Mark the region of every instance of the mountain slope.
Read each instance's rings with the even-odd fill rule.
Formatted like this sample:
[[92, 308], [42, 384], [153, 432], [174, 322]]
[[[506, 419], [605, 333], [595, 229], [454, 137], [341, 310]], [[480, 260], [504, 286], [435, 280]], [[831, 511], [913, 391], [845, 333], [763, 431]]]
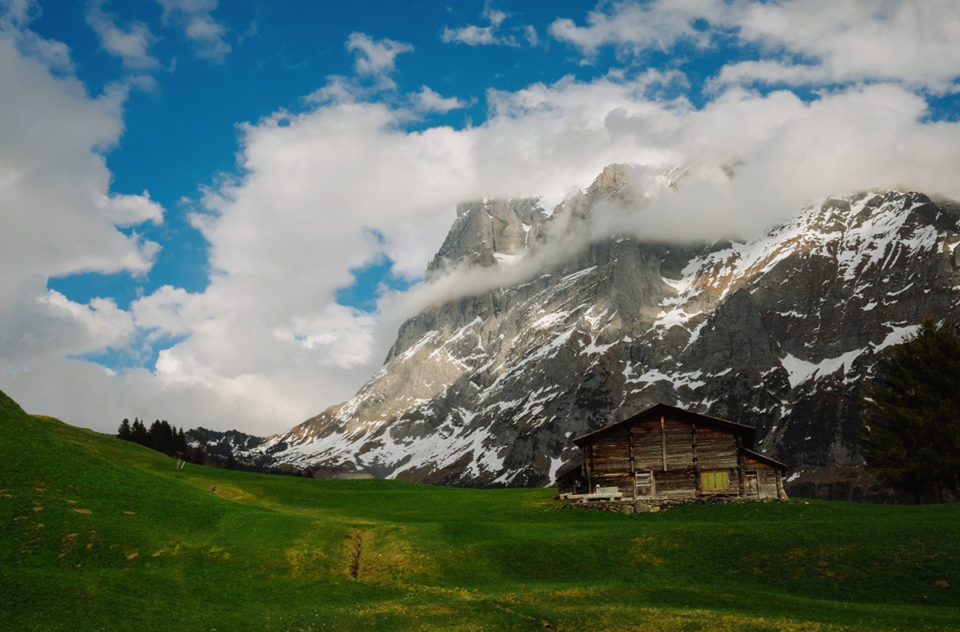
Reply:
[[[960, 268], [955, 248], [960, 240], [959, 206], [914, 192], [874, 191], [827, 199], [752, 242], [688, 245], [615, 237], [589, 242], [572, 238], [589, 232], [592, 219], [613, 205], [621, 209], [641, 208], [647, 195], [626, 184], [633, 174], [627, 167], [609, 166], [591, 187], [548, 212], [532, 200], [489, 200], [461, 206], [456, 221], [427, 274], [435, 278], [464, 263], [502, 277], [504, 285], [430, 307], [403, 325], [382, 369], [349, 401], [329, 409], [256, 449], [281, 460], [328, 468], [359, 469], [390, 478], [474, 486], [550, 484], [557, 469], [576, 454], [570, 439], [659, 402], [676, 404], [757, 427], [760, 450], [793, 466], [792, 487], [810, 494], [863, 494], [830, 488], [860, 463], [857, 442], [860, 390], [879, 352], [910, 334], [925, 315], [960, 317]], [[668, 190], [679, 176], [667, 173], [644, 186]], [[514, 272], [539, 261], [537, 271], [521, 278]]]

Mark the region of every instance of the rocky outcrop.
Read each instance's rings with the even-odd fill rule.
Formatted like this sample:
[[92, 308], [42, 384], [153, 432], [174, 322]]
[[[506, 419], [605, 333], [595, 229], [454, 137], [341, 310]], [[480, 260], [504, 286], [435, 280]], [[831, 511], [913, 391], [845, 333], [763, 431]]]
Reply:
[[[254, 450], [299, 465], [369, 471], [380, 476], [427, 482], [479, 486], [550, 485], [558, 468], [576, 455], [570, 439], [662, 401], [757, 427], [759, 451], [792, 465], [787, 490], [802, 489], [817, 494], [871, 496], [870, 485], [857, 478], [855, 491], [843, 491], [843, 480], [861, 461], [857, 443], [861, 390], [882, 350], [906, 338], [927, 314], [960, 320], [960, 212], [957, 205], [914, 192], [876, 191], [826, 199], [755, 241], [692, 245], [645, 241], [634, 238], [572, 239], [588, 230], [591, 216], [612, 204], [628, 209], [644, 205], [648, 190], [631, 185], [631, 169], [613, 165], [590, 188], [547, 210], [534, 199], [482, 201], [461, 205], [453, 228], [428, 270], [428, 279], [468, 265], [494, 274], [539, 256], [543, 264], [523, 281], [433, 306], [404, 323], [382, 369], [350, 400], [325, 411]], [[667, 174], [652, 183], [664, 189], [674, 185], [677, 174]], [[830, 471], [846, 468], [832, 488]]]

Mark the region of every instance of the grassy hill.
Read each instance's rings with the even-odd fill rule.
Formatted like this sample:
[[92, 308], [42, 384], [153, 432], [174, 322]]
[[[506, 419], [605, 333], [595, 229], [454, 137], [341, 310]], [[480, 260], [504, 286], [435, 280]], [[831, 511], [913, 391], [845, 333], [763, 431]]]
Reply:
[[320, 481], [234, 472], [189, 465], [177, 473], [174, 460], [129, 443], [26, 413], [0, 392], [0, 630], [544, 630], [960, 630], [960, 505], [891, 507], [819, 502], [689, 507], [664, 513], [627, 516], [558, 508], [552, 490], [464, 490], [381, 481]]

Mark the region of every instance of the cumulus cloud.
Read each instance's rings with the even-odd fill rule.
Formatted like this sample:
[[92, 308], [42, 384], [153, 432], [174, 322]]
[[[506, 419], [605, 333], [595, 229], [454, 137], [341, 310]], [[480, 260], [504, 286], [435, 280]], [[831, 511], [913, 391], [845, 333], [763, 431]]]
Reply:
[[163, 21], [168, 24], [177, 24], [181, 26], [187, 39], [195, 44], [198, 57], [205, 58], [218, 63], [222, 61], [231, 50], [231, 46], [225, 40], [227, 29], [213, 17], [212, 12], [217, 9], [218, 0], [157, 0], [163, 10]]
[[602, 4], [588, 15], [584, 27], [567, 17], [554, 20], [549, 34], [580, 49], [589, 60], [603, 46], [614, 46], [624, 54], [636, 55], [652, 49], [669, 50], [682, 41], [705, 47], [722, 37], [735, 38], [741, 45], [756, 45], [764, 58], [732, 63], [713, 82], [713, 86], [740, 83], [766, 83], [796, 85], [874, 81], [895, 81], [936, 92], [954, 91], [960, 70], [960, 51], [955, 43], [960, 36], [960, 5], [950, 0], [874, 2], [870, 0], [789, 0], [769, 4], [744, 0], [692, 0], [684, 2], [657, 0], [650, 2], [621, 2]]
[[375, 40], [368, 35], [358, 32], [352, 32], [345, 45], [348, 50], [356, 53], [355, 68], [358, 75], [371, 76], [377, 79], [383, 84], [393, 87], [393, 81], [388, 77], [395, 69], [395, 58], [400, 54], [413, 51], [413, 45], [388, 39]]
[[17, 88], [5, 89], [0, 97], [0, 206], [5, 222], [0, 238], [6, 271], [0, 280], [0, 303], [12, 294], [22, 280], [36, 275], [47, 277], [84, 271], [115, 272], [126, 270], [144, 273], [151, 265], [156, 246], [116, 230], [117, 225], [129, 226], [147, 220], [158, 221], [163, 211], [148, 195], [117, 195], [109, 192], [110, 174], [98, 150], [115, 143], [121, 129], [115, 93], [92, 99], [76, 79], [52, 77], [47, 64], [19, 53], [12, 38], [0, 33], [0, 85]]
[[427, 86], [423, 85], [421, 90], [413, 95], [413, 99], [417, 109], [426, 112], [431, 112], [446, 113], [453, 110], [465, 107], [467, 104], [456, 97], [444, 97]]
[[138, 22], [130, 24], [126, 29], [122, 28], [117, 25], [114, 17], [106, 13], [103, 9], [103, 0], [95, 0], [88, 5], [86, 16], [86, 21], [97, 34], [103, 49], [121, 59], [125, 67], [136, 69], [147, 69], [156, 67], [160, 64], [154, 57], [149, 54], [148, 50], [155, 39], [146, 25]]
[[[88, 95], [83, 85], [71, 76], [60, 76], [69, 65], [46, 54], [55, 48], [22, 47], [22, 41], [40, 41], [22, 32], [36, 12], [23, 12], [32, 6], [22, 2], [7, 9], [18, 15], [0, 22], [0, 132], [0, 266], [5, 271], [0, 277], [0, 379], [24, 378], [38, 362], [62, 362], [64, 357], [128, 345], [134, 330], [133, 319], [110, 299], [95, 298], [84, 305], [46, 288], [48, 278], [79, 272], [127, 272], [140, 275], [150, 269], [158, 245], [118, 230], [117, 226], [134, 226], [145, 221], [160, 222], [164, 211], [146, 192], [138, 196], [110, 192], [110, 175], [101, 152], [115, 143], [122, 129], [120, 115], [125, 91], [113, 90], [95, 98]], [[46, 393], [58, 385], [43, 378], [36, 390]], [[29, 403], [39, 405], [48, 400], [36, 398]]]
[[[960, 51], [956, 45], [960, 34], [960, 5], [950, 0], [933, 0], [921, 3], [903, 0], [878, 3], [867, 0], [847, 0], [843, 2], [820, 0], [812, 2], [795, 0], [776, 4], [751, 4], [744, 7], [736, 25], [742, 40], [761, 44], [768, 49], [782, 49], [791, 54], [815, 60], [814, 65], [823, 75], [814, 79], [842, 82], [873, 80], [892, 80], [941, 92], [954, 89], [956, 76], [960, 75]], [[763, 72], [751, 78], [741, 67], [742, 78], [769, 81]], [[788, 77], [792, 79], [805, 79], [792, 73]], [[813, 83], [801, 80], [796, 83]]]
[[591, 58], [601, 46], [615, 46], [628, 53], [635, 54], [653, 48], [662, 50], [670, 48], [683, 39], [705, 44], [710, 35], [697, 28], [697, 20], [704, 19], [716, 22], [730, 9], [720, 0], [692, 0], [684, 2], [676, 2], [672, 0], [655, 0], [651, 2], [617, 2], [610, 4], [603, 4], [588, 14], [586, 26], [578, 26], [573, 19], [559, 18], [550, 25], [549, 34], [576, 47]]
[[22, 52], [41, 61], [52, 70], [68, 74], [73, 73], [73, 65], [68, 47], [61, 42], [43, 38], [29, 28], [29, 24], [40, 16], [41, 11], [37, 0], [0, 0], [0, 33], [11, 39]]

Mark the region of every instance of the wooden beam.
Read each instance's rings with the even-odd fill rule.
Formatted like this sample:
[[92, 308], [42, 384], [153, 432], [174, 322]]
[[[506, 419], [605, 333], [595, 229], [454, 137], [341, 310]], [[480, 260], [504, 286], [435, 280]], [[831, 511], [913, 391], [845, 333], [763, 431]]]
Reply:
[[[739, 496], [744, 497], [744, 471], [743, 464], [742, 441], [742, 437], [737, 433], [736, 438], [737, 466], [738, 486]], [[759, 487], [759, 479], [758, 481], [758, 489]]]
[[593, 445], [591, 444], [587, 446], [585, 458], [586, 463], [587, 493], [591, 493], [593, 484]]
[[662, 462], [662, 467], [663, 471], [667, 471], [667, 459], [666, 446], [665, 423], [665, 419], [662, 415], [660, 420], [661, 440]]
[[698, 463], [697, 450], [697, 428], [695, 424], [691, 424], [692, 430], [692, 458], [695, 480], [695, 492], [697, 496], [701, 496], [703, 492], [702, 487], [702, 482], [700, 476], [700, 468]]

